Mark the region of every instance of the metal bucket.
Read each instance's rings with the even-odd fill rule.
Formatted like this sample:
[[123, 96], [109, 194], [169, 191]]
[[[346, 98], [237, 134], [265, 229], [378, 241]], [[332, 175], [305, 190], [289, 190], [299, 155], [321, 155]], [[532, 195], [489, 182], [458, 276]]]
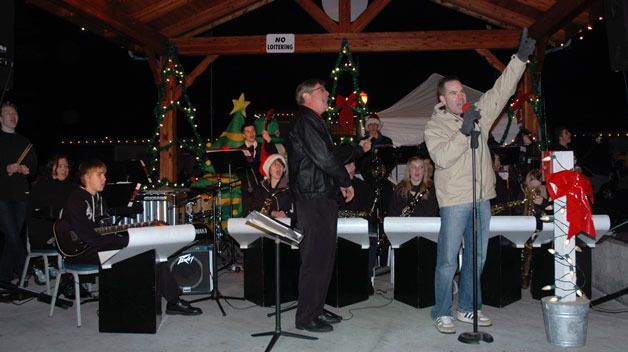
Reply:
[[545, 326], [545, 330], [548, 342], [554, 345], [564, 347], [581, 347], [586, 344], [589, 304], [589, 300], [580, 298], [573, 302], [550, 302], [551, 296], [549, 297], [543, 297], [541, 301]]

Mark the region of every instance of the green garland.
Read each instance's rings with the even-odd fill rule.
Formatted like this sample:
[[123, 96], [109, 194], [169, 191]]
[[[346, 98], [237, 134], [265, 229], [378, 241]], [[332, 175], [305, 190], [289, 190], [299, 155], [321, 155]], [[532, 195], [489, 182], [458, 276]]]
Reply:
[[[153, 187], [168, 186], [172, 186], [172, 181], [165, 177], [160, 179], [158, 171], [160, 152], [168, 149], [175, 145], [179, 146], [179, 149], [191, 152], [195, 157], [197, 163], [203, 164], [205, 156], [205, 146], [194, 122], [195, 114], [196, 109], [192, 105], [189, 98], [186, 85], [187, 77], [178, 58], [176, 47], [170, 42], [168, 49], [166, 58], [161, 69], [161, 82], [157, 102], [154, 109], [154, 114], [157, 122], [154, 129], [153, 138], [148, 146], [148, 150], [151, 157], [148, 170], [153, 179], [158, 181], [153, 183]], [[191, 125], [194, 136], [189, 143], [181, 138], [177, 137], [163, 145], [159, 145], [160, 139], [160, 129], [163, 125], [166, 113], [172, 109], [176, 109], [185, 115], [185, 120]], [[181, 98], [177, 101], [164, 102], [168, 85], [171, 79], [179, 83], [181, 87]], [[186, 180], [181, 183], [182, 187], [191, 180]]]
[[[355, 126], [357, 130], [361, 125], [364, 126], [368, 112], [366, 106], [360, 98], [360, 93], [362, 92], [359, 87], [359, 70], [352, 57], [347, 39], [343, 38], [340, 50], [334, 67], [331, 72], [332, 84], [332, 88], [329, 97], [328, 109], [326, 113], [327, 119], [329, 125], [340, 123], [331, 118], [338, 118], [340, 109], [336, 105], [336, 98], [339, 78], [346, 73], [350, 74], [352, 78], [353, 88], [353, 92], [356, 96], [356, 106], [350, 108], [357, 114]], [[344, 137], [343, 142], [347, 141], [351, 137]]]

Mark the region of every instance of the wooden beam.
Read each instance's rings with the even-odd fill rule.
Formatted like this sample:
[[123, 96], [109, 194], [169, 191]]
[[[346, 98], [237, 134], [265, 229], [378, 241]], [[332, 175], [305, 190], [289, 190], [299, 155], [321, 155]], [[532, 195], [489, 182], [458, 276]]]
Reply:
[[[520, 3], [536, 9], [540, 11], [545, 12], [551, 8], [556, 2], [556, 0], [515, 0]], [[577, 24], [581, 26], [585, 26], [591, 22], [589, 17], [589, 13], [586, 11], [577, 15], [573, 20]], [[596, 0], [597, 3], [602, 2], [597, 0]]]
[[[518, 29], [525, 27], [529, 27], [534, 24], [535, 19], [531, 17], [525, 16], [515, 11], [503, 7], [488, 0], [429, 0], [433, 2], [456, 11], [486, 22], [503, 28]], [[566, 37], [564, 31], [558, 31], [553, 39], [559, 41], [564, 41]]]
[[204, 73], [208, 66], [216, 60], [219, 56], [217, 55], [208, 55], [197, 65], [187, 77], [186, 83], [186, 87], [188, 88], [194, 83], [195, 79], [203, 73]]
[[590, 5], [597, 0], [558, 0], [548, 11], [544, 13], [542, 17], [537, 20], [529, 29], [530, 36], [536, 38], [541, 38], [545, 36], [550, 36], [564, 26], [573, 20], [574, 17]]
[[159, 90], [159, 86], [161, 82], [161, 76], [160, 71], [159, 60], [156, 56], [154, 52], [151, 48], [145, 48], [144, 50], [147, 61], [147, 63], [151, 72], [153, 76], [154, 83], [157, 87]]
[[[161, 33], [168, 38], [172, 38], [181, 36], [198, 28], [226, 17], [232, 20], [234, 12], [242, 14], [239, 10], [245, 9], [252, 5], [256, 5], [260, 0], [224, 0], [220, 1], [214, 1], [215, 5], [209, 6], [192, 16], [179, 21], [171, 25], [161, 29]], [[273, 1], [271, 0], [263, 0], [262, 5]]]
[[344, 32], [342, 33], [350, 32], [351, 24], [351, 0], [345, 0], [343, 1], [338, 1], [339, 26], [339, 32]]
[[[520, 30], [463, 30], [461, 31], [388, 32], [372, 33], [340, 33], [295, 35], [295, 53], [336, 53], [344, 37], [349, 41], [352, 52], [402, 52], [425, 51], [467, 50], [484, 49], [512, 49], [518, 46]], [[254, 55], [266, 53], [266, 36], [262, 35], [255, 36], [236, 36], [183, 38], [173, 40], [178, 50], [179, 55], [186, 56], [211, 55]]]
[[322, 9], [311, 0], [295, 0], [295, 2], [317, 22], [329, 33], [335, 33], [339, 31], [338, 24], [331, 19]]
[[505, 65], [494, 55], [487, 49], [476, 49], [475, 51], [481, 56], [488, 62], [490, 66], [497, 70], [500, 73], [504, 71], [505, 67]]
[[54, 6], [61, 7], [77, 15], [94, 21], [102, 27], [110, 29], [121, 36], [129, 38], [133, 41], [144, 46], [150, 47], [157, 52], [161, 53], [165, 52], [167, 43], [167, 38], [156, 32], [144, 24], [130, 17], [120, 6], [120, 2], [116, 2], [101, 0], [86, 1], [78, 0], [49, 0], [48, 2]]
[[391, 0], [375, 0], [370, 3], [365, 11], [352, 23], [351, 28], [351, 32], [357, 33], [358, 32], [362, 32], [367, 25], [389, 4]]
[[141, 22], [146, 23], [166, 15], [194, 1], [192, 0], [161, 0], [157, 1], [153, 1], [149, 6], [145, 6], [140, 9], [132, 14], [131, 16]]
[[178, 37], [192, 37], [206, 32], [222, 24], [230, 21], [243, 15], [253, 11], [257, 9], [274, 1], [275, 0], [262, 0], [248, 6], [240, 9], [228, 15], [224, 16], [197, 28], [183, 34]]

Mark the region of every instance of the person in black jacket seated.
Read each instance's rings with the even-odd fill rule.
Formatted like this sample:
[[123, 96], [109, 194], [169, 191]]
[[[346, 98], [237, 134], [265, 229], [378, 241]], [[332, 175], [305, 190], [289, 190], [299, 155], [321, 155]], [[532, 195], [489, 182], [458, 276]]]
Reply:
[[[87, 250], [81, 255], [65, 258], [68, 263], [79, 264], [97, 265], [101, 267], [97, 252], [125, 248], [129, 243], [128, 233], [122, 232], [110, 235], [101, 235], [95, 231], [100, 217], [106, 216], [103, 200], [99, 193], [104, 190], [106, 179], [106, 165], [98, 159], [80, 163], [78, 170], [81, 186], [73, 191], [66, 202], [62, 212], [61, 221], [67, 222], [68, 227], [73, 230], [82, 242], [87, 245]], [[160, 290], [162, 295], [167, 301], [166, 314], [197, 315], [202, 313], [201, 309], [193, 306], [188, 302], [179, 298], [181, 291], [169, 270], [167, 263], [160, 263]]]
[[[256, 188], [261, 182], [263, 178], [259, 170], [261, 162], [262, 150], [262, 143], [258, 143], [256, 139], [256, 131], [254, 122], [251, 120], [246, 120], [242, 128], [242, 133], [244, 137], [244, 143], [241, 148], [248, 151], [247, 156], [248, 164], [246, 168], [238, 173], [242, 183], [242, 201], [243, 213], [246, 214], [253, 210], [252, 205], [253, 194]], [[265, 143], [265, 150], [268, 155], [277, 153], [277, 149], [268, 132], [265, 129], [262, 133], [262, 137]]]
[[396, 185], [389, 207], [388, 216], [434, 217], [439, 217], [439, 206], [433, 188], [433, 182], [429, 177], [426, 166], [426, 162], [418, 157], [413, 157], [408, 160], [404, 179]]
[[46, 166], [45, 175], [35, 182], [30, 193], [27, 214], [28, 237], [31, 248], [41, 249], [54, 248], [54, 241], [52, 229], [54, 222], [59, 216], [60, 212], [69, 196], [78, 186], [75, 182], [69, 179], [70, 169], [70, 164], [67, 156], [60, 154], [56, 154], [49, 161]]
[[253, 195], [253, 202], [252, 207], [256, 210], [261, 210], [267, 207], [268, 215], [277, 218], [286, 218], [292, 213], [293, 205], [292, 197], [289, 191], [287, 177], [285, 176], [286, 172], [286, 159], [280, 154], [272, 154], [264, 161], [263, 169], [267, 176], [256, 189]]
[[[322, 115], [327, 110], [329, 93], [326, 89], [322, 80], [311, 79], [299, 84], [296, 90], [296, 102], [300, 107], [291, 123], [287, 144], [290, 187], [295, 202], [296, 214], [296, 228], [302, 232], [303, 239], [300, 245], [299, 294], [295, 323], [297, 329], [304, 329], [314, 332], [325, 332], [334, 330], [330, 324], [339, 322], [340, 318], [324, 314], [324, 306], [334, 264], [337, 232], [337, 223], [338, 207], [336, 197], [339, 188], [347, 202], [353, 200], [354, 192], [349, 176], [341, 162], [332, 154], [333, 142]], [[359, 143], [364, 151], [370, 150], [370, 140], [364, 140]], [[357, 155], [364, 152], [355, 146], [354, 151]]]

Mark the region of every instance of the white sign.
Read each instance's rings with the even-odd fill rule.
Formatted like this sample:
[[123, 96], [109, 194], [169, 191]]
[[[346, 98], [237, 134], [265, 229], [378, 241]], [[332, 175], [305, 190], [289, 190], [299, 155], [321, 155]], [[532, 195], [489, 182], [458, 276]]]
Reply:
[[294, 34], [267, 34], [266, 39], [266, 53], [294, 53], [295, 49], [295, 38]]

